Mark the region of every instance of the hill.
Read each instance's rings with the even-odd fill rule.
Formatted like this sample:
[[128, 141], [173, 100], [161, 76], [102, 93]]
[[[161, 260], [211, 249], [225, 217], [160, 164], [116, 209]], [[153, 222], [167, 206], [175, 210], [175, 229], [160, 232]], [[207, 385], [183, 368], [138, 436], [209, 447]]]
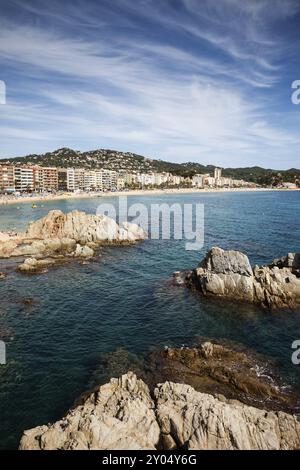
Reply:
[[[189, 162], [180, 164], [146, 157], [129, 152], [123, 152], [107, 149], [100, 149], [92, 151], [83, 152], [77, 151], [67, 148], [63, 148], [40, 155], [35, 154], [7, 159], [4, 160], [15, 163], [30, 164], [37, 164], [43, 166], [72, 167], [82, 167], [86, 169], [95, 169], [104, 168], [119, 171], [148, 173], [151, 172], [168, 172], [182, 176], [191, 176], [198, 173], [208, 173], [212, 174], [216, 166], [212, 165], [203, 165], [199, 163]], [[279, 171], [271, 169], [266, 169], [256, 166], [255, 167], [235, 168], [224, 168], [222, 172], [223, 176], [229, 176], [235, 179], [242, 179], [262, 185], [276, 184], [281, 181], [299, 182], [300, 178], [300, 169], [293, 169]]]

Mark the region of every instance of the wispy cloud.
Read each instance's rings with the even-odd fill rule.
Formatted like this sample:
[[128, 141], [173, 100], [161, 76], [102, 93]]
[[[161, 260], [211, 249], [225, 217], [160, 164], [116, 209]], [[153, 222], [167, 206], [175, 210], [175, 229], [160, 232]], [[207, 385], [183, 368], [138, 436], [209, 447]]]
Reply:
[[[272, 14], [268, 13], [269, 2], [265, 0], [246, 2], [227, 0], [216, 2], [190, 0], [157, 2], [146, 0], [133, 3], [128, 0], [118, 0], [113, 7], [110, 2], [64, 2], [64, 6], [56, 2], [33, 1], [29, 4], [15, 0], [19, 15], [12, 17], [9, 11], [0, 21], [0, 64], [5, 67], [8, 78], [8, 104], [0, 108], [1, 156], [48, 150], [67, 145], [82, 149], [106, 146], [176, 160], [193, 160], [229, 165], [262, 163], [262, 158], [282, 167], [294, 162], [293, 153], [300, 142], [295, 126], [288, 126], [292, 121], [291, 117], [283, 126], [274, 116], [274, 102], [283, 71], [281, 66], [282, 56], [289, 49], [288, 40], [272, 31], [272, 26], [281, 17], [289, 18], [298, 13], [297, 4], [291, 1], [273, 2]], [[279, 159], [284, 151], [290, 160], [279, 165]]]

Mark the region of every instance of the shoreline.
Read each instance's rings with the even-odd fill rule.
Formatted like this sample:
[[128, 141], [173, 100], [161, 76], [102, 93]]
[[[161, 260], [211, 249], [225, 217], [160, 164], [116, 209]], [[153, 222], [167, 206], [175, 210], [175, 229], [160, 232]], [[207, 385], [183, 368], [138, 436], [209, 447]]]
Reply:
[[115, 191], [116, 192], [111, 191], [103, 193], [101, 192], [86, 193], [88, 192], [78, 193], [67, 193], [54, 195], [50, 194], [45, 196], [41, 195], [27, 196], [16, 198], [9, 198], [0, 197], [0, 206], [23, 203], [27, 203], [44, 202], [60, 200], [89, 199], [107, 197], [134, 196], [141, 195], [139, 196], [156, 195], [179, 194], [193, 194], [197, 193], [201, 194], [216, 193], [249, 192], [290, 191], [299, 191], [300, 188], [289, 189], [285, 188], [232, 188], [228, 189], [224, 188], [216, 189], [218, 188], [207, 189], [185, 188], [173, 189], [157, 189], [149, 190], [145, 189], [141, 190]]

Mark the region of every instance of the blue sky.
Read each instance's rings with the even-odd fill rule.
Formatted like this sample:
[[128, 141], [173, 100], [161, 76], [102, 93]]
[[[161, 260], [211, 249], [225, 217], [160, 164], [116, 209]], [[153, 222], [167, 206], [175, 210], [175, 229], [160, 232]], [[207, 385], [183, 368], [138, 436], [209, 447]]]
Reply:
[[229, 166], [258, 165], [275, 168], [299, 167], [300, 133], [300, 107], [291, 103], [291, 83], [300, 77], [300, 2], [296, 0], [74, 0], [10, 0], [0, 0], [0, 79], [6, 83], [7, 103], [0, 105], [0, 158], [50, 151], [60, 147], [69, 147], [79, 150], [107, 148], [133, 152], [177, 162], [193, 161]]

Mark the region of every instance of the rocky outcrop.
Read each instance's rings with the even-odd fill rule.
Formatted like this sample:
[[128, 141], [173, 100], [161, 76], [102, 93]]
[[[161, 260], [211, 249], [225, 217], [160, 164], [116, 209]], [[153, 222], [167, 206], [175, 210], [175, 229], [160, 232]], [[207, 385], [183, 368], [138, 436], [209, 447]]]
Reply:
[[175, 273], [174, 279], [179, 283], [184, 283], [189, 287], [195, 289], [205, 296], [215, 296], [238, 300], [246, 301], [255, 303], [271, 309], [276, 308], [295, 308], [300, 305], [300, 278], [297, 272], [299, 265], [299, 254], [289, 254], [283, 259], [274, 261], [270, 266], [256, 266], [252, 269], [248, 257], [243, 253], [236, 251], [225, 251], [217, 247], [213, 247], [208, 253], [204, 259], [196, 269], [182, 273]]
[[88, 214], [84, 212], [76, 211], [65, 214], [59, 210], [53, 210], [48, 213], [47, 216], [29, 224], [26, 234], [27, 238], [44, 239], [60, 239], [65, 238], [72, 239], [83, 245], [93, 242], [99, 243], [106, 241], [117, 241], [121, 242], [126, 241], [131, 242], [144, 239], [145, 235], [144, 231], [135, 224], [126, 222], [120, 227], [114, 220], [106, 216]]
[[52, 210], [43, 218], [29, 224], [25, 234], [1, 234], [0, 243], [0, 258], [23, 257], [27, 258], [19, 267], [20, 271], [27, 273], [39, 272], [46, 266], [58, 264], [54, 261], [61, 262], [61, 258], [89, 258], [93, 257], [98, 247], [104, 244], [123, 243], [132, 243], [146, 238], [145, 232], [135, 224], [127, 222], [120, 226], [112, 219], [106, 216], [93, 215], [78, 211], [73, 211], [67, 214], [57, 210]]
[[119, 379], [113, 379], [107, 384], [100, 387], [88, 397], [82, 405], [70, 411], [65, 418], [49, 426], [40, 426], [25, 432], [21, 440], [20, 449], [49, 450], [57, 449], [72, 450], [96, 450], [105, 449], [109, 450], [122, 449], [130, 450], [137, 449], [155, 449], [159, 441], [160, 431], [156, 418], [154, 408], [154, 403], [150, 396], [148, 387], [142, 380], [138, 380], [134, 374], [130, 372]]
[[192, 450], [287, 450], [300, 448], [300, 424], [296, 417], [282, 412], [268, 412], [236, 402], [217, 399], [212, 396], [198, 392], [188, 385], [168, 382], [158, 385], [155, 394], [158, 420], [162, 433], [166, 438], [165, 442], [172, 443], [171, 447], [182, 447]]
[[27, 450], [82, 449], [117, 450], [149, 449], [162, 448], [166, 449], [185, 448], [193, 450], [210, 449], [256, 449], [261, 450], [300, 449], [300, 424], [296, 417], [282, 412], [268, 412], [233, 401], [198, 392], [188, 385], [169, 382], [158, 385], [154, 391], [154, 401], [150, 396], [148, 386], [131, 372], [118, 379], [113, 379], [93, 392], [82, 404], [73, 409], [61, 420], [51, 425], [40, 426], [24, 432], [20, 444], [20, 449]]

